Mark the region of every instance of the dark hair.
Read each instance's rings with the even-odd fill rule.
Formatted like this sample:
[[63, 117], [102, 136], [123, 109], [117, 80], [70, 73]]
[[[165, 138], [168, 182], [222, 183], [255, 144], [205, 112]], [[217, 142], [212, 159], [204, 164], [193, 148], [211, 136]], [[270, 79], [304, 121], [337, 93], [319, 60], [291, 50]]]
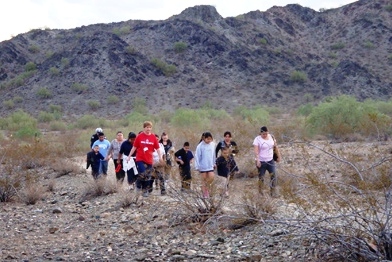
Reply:
[[159, 138], [159, 135], [157, 134], [154, 135], [156, 136], [154, 137]]
[[232, 136], [230, 131], [226, 131], [225, 133], [224, 131], [224, 137], [226, 137], [226, 135], [229, 135], [231, 138]]
[[136, 134], [134, 132], [130, 132], [128, 135], [128, 139], [132, 138], [136, 138]]
[[266, 126], [262, 126], [260, 129], [260, 132], [268, 132], [268, 128]]
[[204, 132], [203, 135], [203, 139], [211, 137], [212, 138], [213, 138], [212, 134], [209, 132]]
[[98, 137], [103, 136], [104, 136], [104, 133], [102, 132], [98, 132]]
[[184, 146], [183, 144], [184, 148], [186, 146], [190, 146], [189, 142], [184, 142]]

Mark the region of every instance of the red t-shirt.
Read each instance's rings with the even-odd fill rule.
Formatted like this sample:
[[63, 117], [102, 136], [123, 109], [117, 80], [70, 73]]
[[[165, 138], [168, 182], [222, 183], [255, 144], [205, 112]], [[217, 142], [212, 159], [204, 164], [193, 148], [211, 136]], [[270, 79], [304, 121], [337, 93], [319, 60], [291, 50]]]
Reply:
[[133, 146], [136, 147], [136, 161], [142, 161], [147, 164], [153, 164], [153, 153], [155, 149], [159, 149], [159, 145], [158, 141], [153, 133], [152, 132], [149, 136], [143, 132], [138, 135], [137, 136], [134, 142]]

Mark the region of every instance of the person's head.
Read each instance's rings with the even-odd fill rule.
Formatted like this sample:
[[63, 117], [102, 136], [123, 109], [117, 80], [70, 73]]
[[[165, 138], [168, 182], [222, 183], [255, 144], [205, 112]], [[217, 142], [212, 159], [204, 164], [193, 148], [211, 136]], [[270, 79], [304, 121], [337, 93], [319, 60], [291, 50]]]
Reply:
[[183, 145], [183, 147], [185, 151], [189, 151], [190, 147], [190, 146], [189, 142], [185, 142]]
[[118, 131], [116, 137], [116, 138], [118, 141], [122, 141], [123, 139], [123, 135], [122, 131]]
[[230, 149], [226, 147], [225, 147], [221, 149], [221, 154], [224, 158], [228, 158], [230, 154]]
[[152, 122], [148, 121], [145, 121], [143, 124], [143, 129], [144, 129], [143, 131], [147, 134], [151, 134], [152, 126]]
[[133, 142], [135, 139], [136, 138], [136, 134], [134, 132], [130, 132], [128, 135], [128, 140], [133, 143]]
[[159, 135], [155, 134], [156, 139], [159, 141]]
[[98, 127], [98, 129], [97, 127], [95, 131], [98, 135], [98, 133], [102, 133], [103, 132], [102, 128]]
[[208, 144], [213, 141], [213, 138], [211, 133], [210, 132], [207, 132], [203, 133], [203, 141]]
[[103, 132], [100, 132], [98, 133], [99, 141], [103, 141], [105, 138], [105, 136]]
[[96, 145], [93, 147], [93, 151], [96, 153], [100, 152], [99, 151], [99, 147], [100, 146]]
[[230, 142], [232, 136], [230, 131], [226, 131], [224, 134], [224, 139], [226, 142]]
[[166, 142], [168, 139], [169, 138], [167, 133], [163, 132], [161, 136], [161, 141], [162, 141]]
[[266, 126], [262, 126], [260, 129], [260, 133], [261, 137], [266, 138], [268, 135], [268, 128]]

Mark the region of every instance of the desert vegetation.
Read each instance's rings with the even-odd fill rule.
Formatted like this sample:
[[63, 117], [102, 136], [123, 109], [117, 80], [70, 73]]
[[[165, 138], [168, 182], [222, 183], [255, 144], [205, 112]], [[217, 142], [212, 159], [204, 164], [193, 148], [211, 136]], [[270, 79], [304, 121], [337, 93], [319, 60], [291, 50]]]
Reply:
[[[231, 113], [215, 109], [209, 104], [197, 110], [180, 109], [160, 115], [150, 115], [142, 99], [135, 99], [135, 108], [127, 115], [120, 119], [100, 119], [92, 115], [87, 115], [71, 120], [59, 131], [47, 131], [51, 124], [58, 123], [61, 118], [61, 110], [55, 110], [59, 118], [41, 112], [37, 120], [26, 112], [18, 111], [0, 120], [0, 126], [2, 130], [0, 188], [0, 205], [45, 205], [58, 191], [59, 199], [65, 196], [64, 189], [73, 185], [72, 199], [77, 205], [87, 207], [110, 198], [114, 204], [109, 211], [119, 215], [143, 213], [143, 220], [159, 223], [141, 233], [134, 223], [124, 227], [125, 231], [130, 230], [140, 238], [161, 234], [161, 227], [167, 227], [166, 234], [177, 234], [179, 239], [187, 232], [194, 235], [210, 236], [216, 239], [216, 245], [230, 239], [235, 232], [244, 232], [251, 227], [255, 234], [264, 234], [285, 245], [285, 249], [291, 251], [284, 256], [268, 254], [273, 248], [259, 239], [252, 251], [280, 261], [305, 259], [309, 261], [375, 261], [392, 259], [391, 201], [392, 171], [392, 147], [389, 141], [392, 133], [392, 101], [379, 101], [369, 100], [361, 102], [349, 96], [330, 97], [318, 104], [313, 104], [309, 94], [305, 105], [290, 113], [274, 108], [237, 108]], [[163, 131], [167, 132], [178, 150], [184, 141], [189, 141], [194, 151], [202, 132], [207, 130], [213, 133], [215, 140], [221, 140], [224, 131], [230, 130], [240, 148], [236, 160], [241, 172], [229, 182], [230, 198], [223, 195], [219, 178], [211, 185], [212, 196], [208, 200], [201, 197], [199, 176], [194, 171], [191, 191], [187, 193], [182, 192], [176, 166], [172, 167], [167, 196], [145, 199], [135, 192], [129, 192], [109, 178], [94, 182], [85, 169], [84, 156], [88, 149], [90, 135], [97, 126], [102, 127], [108, 140], [112, 140], [119, 129], [126, 134], [131, 131], [138, 133], [145, 119], [151, 120], [154, 124], [153, 130], [159, 134]], [[279, 198], [272, 198], [267, 194], [259, 195], [257, 188], [257, 172], [254, 166], [251, 144], [261, 125], [267, 125], [278, 141], [283, 160], [278, 164]], [[251, 253], [239, 255], [242, 259], [258, 259], [258, 255]], [[213, 254], [212, 260], [220, 258], [221, 254]], [[109, 217], [107, 209], [103, 214]]]

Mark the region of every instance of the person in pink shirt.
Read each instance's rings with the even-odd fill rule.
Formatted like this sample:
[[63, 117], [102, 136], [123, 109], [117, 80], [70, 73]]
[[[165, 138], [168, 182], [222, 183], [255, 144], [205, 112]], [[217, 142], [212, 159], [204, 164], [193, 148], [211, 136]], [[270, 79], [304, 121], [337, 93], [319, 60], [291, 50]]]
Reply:
[[[277, 184], [277, 178], [276, 171], [275, 162], [273, 158], [274, 150], [277, 146], [276, 141], [273, 136], [269, 134], [267, 126], [263, 126], [260, 130], [260, 134], [255, 138], [253, 142], [256, 165], [259, 172], [259, 192], [262, 193], [263, 183], [264, 185], [264, 177], [267, 170], [271, 176], [270, 181], [270, 193], [272, 197], [277, 197], [278, 193], [276, 188]], [[280, 156], [279, 153], [276, 162], [280, 162]]]

